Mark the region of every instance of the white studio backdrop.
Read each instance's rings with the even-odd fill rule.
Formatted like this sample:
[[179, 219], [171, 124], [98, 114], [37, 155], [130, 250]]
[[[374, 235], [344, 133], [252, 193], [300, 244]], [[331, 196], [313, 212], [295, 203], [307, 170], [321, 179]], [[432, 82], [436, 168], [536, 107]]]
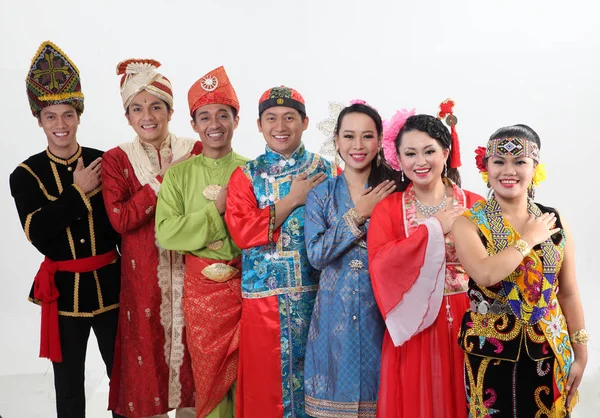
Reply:
[[223, 64], [241, 102], [240, 123], [233, 140], [235, 151], [252, 158], [264, 150], [264, 141], [256, 126], [258, 97], [269, 87], [283, 84], [296, 88], [304, 96], [311, 125], [303, 137], [308, 150], [318, 151], [323, 138], [315, 125], [328, 116], [328, 101], [366, 100], [388, 118], [398, 108], [416, 108], [418, 112], [435, 114], [439, 103], [449, 97], [454, 98], [463, 158], [463, 187], [485, 195], [486, 189], [475, 168], [473, 151], [501, 126], [526, 122], [542, 137], [542, 159], [548, 169], [548, 178], [538, 190], [538, 202], [558, 208], [573, 230], [576, 241], [578, 274], [591, 342], [590, 357], [584, 383], [583, 405], [600, 405], [600, 311], [597, 254], [600, 237], [598, 183], [598, 129], [600, 86], [600, 27], [597, 23], [599, 5], [591, 1], [520, 1], [512, 0], [412, 1], [278, 1], [206, 0], [194, 2], [175, 0], [118, 1], [108, 0], [100, 2], [65, 0], [61, 2], [0, 0], [0, 117], [4, 151], [0, 156], [0, 205], [2, 220], [0, 299], [0, 375], [16, 375], [47, 370], [48, 361], [37, 359], [39, 311], [25, 300], [42, 257], [25, 239], [8, 186], [8, 176], [21, 161], [45, 148], [46, 138], [29, 111], [24, 82], [33, 55], [42, 41], [53, 40], [75, 63], [81, 72], [85, 109], [77, 136], [82, 145], [106, 150], [133, 138], [134, 133], [123, 115], [116, 64], [126, 58], [153, 58], [164, 64], [159, 70], [173, 83], [175, 103], [171, 131], [180, 136], [196, 137], [189, 124], [187, 92], [192, 83], [207, 72]]

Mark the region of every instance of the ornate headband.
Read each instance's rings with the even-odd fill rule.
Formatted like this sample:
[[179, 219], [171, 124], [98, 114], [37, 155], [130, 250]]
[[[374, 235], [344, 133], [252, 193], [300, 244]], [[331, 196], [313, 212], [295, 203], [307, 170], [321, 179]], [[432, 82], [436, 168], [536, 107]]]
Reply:
[[485, 158], [488, 158], [492, 156], [503, 156], [526, 157], [531, 158], [537, 162], [539, 162], [539, 147], [535, 142], [516, 137], [510, 138], [501, 138], [489, 140], [486, 149]]
[[488, 183], [489, 178], [486, 166], [483, 161], [493, 156], [503, 156], [524, 157], [531, 158], [538, 163], [534, 172], [533, 184], [537, 186], [546, 178], [547, 172], [544, 164], [539, 164], [540, 156], [539, 146], [534, 142], [526, 139], [515, 137], [510, 138], [499, 138], [489, 140], [486, 148], [482, 147], [478, 147], [475, 151], [475, 157], [476, 165], [481, 175], [484, 182]]

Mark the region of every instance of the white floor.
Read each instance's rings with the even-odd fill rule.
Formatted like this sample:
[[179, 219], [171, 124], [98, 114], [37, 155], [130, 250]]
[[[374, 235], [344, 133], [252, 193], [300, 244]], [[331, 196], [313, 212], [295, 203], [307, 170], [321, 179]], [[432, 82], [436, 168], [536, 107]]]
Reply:
[[[32, 306], [28, 314], [19, 316], [0, 312], [0, 327], [2, 338], [0, 346], [0, 418], [55, 418], [54, 394], [52, 368], [48, 361], [37, 358], [39, 321], [39, 312]], [[99, 352], [92, 334], [88, 348], [88, 355], [86, 376], [87, 418], [110, 418], [111, 414], [107, 412], [108, 382]], [[580, 392], [581, 402], [573, 415], [574, 418], [600, 418], [600, 371], [598, 367], [600, 355], [600, 346], [598, 337], [590, 347], [590, 360]], [[11, 344], [15, 336], [21, 339], [19, 344]]]

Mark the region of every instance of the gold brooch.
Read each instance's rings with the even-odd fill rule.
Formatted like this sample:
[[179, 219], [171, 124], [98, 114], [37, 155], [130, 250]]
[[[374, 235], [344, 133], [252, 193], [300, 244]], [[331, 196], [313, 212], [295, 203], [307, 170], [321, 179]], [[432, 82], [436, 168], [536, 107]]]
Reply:
[[224, 242], [221, 240], [217, 240], [217, 241], [207, 244], [206, 247], [211, 250], [217, 251], [224, 247]]
[[212, 201], [216, 201], [218, 195], [222, 188], [222, 186], [216, 184], [212, 184], [207, 186], [203, 189], [202, 194], [207, 200]]
[[223, 263], [214, 263], [204, 268], [201, 272], [204, 276], [210, 280], [217, 282], [225, 282], [235, 277], [240, 271], [236, 268]]

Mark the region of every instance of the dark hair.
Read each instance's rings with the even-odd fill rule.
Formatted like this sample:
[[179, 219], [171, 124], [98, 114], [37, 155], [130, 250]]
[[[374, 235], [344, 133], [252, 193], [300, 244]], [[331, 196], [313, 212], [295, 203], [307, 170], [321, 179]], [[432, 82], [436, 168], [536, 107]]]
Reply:
[[[233, 119], [237, 118], [238, 112], [233, 106], [227, 105], [231, 110], [233, 115]], [[196, 116], [196, 111], [200, 108], [198, 108], [194, 110], [194, 115], [193, 113], [192, 120], [196, 121], [195, 120]]]
[[[380, 162], [380, 166], [377, 165], [377, 155], [371, 162], [371, 168], [368, 180], [369, 186], [374, 187], [386, 180], [393, 180], [398, 184], [400, 179], [399, 173], [394, 170], [387, 164], [383, 152], [383, 148], [378, 151]], [[364, 114], [372, 119], [375, 124], [378, 138], [382, 138], [383, 128], [382, 119], [378, 112], [373, 108], [364, 104], [357, 103], [346, 107], [341, 112], [338, 117], [334, 133], [337, 136], [341, 127], [342, 121], [345, 116], [352, 113], [359, 113]]]
[[[70, 103], [59, 103], [62, 104], [68, 104], [75, 108], [76, 113], [78, 117], [79, 118], [80, 118], [83, 112], [83, 111], [77, 108]], [[41, 115], [43, 108], [37, 112], [35, 117], [41, 122]], [[1, 415], [0, 417], [1, 418]]]
[[497, 130], [490, 136], [490, 140], [499, 139], [518, 137], [529, 141], [535, 142], [538, 146], [539, 149], [541, 149], [541, 141], [539, 136], [532, 128], [527, 125], [523, 124], [518, 124], [510, 126], [504, 127]]
[[[539, 136], [530, 126], [523, 124], [517, 124], [512, 126], [502, 127], [497, 130], [490, 136], [489, 140], [502, 139], [515, 137], [536, 143], [541, 150], [541, 141]], [[532, 185], [528, 190], [528, 196], [533, 199], [535, 196], [535, 190]], [[487, 166], [487, 158], [485, 158], [482, 163]], [[489, 193], [491, 193], [490, 183], [488, 182]], [[538, 164], [534, 160], [534, 168]]]
[[[425, 133], [437, 142], [444, 150], [448, 149], [450, 151], [446, 161], [447, 173], [447, 177], [454, 182], [457, 186], [461, 187], [461, 178], [457, 168], [452, 168], [450, 165], [453, 151], [451, 145], [452, 141], [450, 132], [439, 119], [433, 116], [424, 114], [420, 114], [409, 117], [404, 125], [400, 130], [395, 140], [395, 145], [396, 151], [399, 156], [399, 148], [401, 144], [402, 137], [406, 132], [417, 131]], [[400, 183], [397, 190], [404, 191], [411, 182], [405, 175], [405, 181]]]
[[[167, 108], [167, 112], [170, 112], [171, 110], [171, 106], [165, 101], [161, 99], [158, 100], [160, 100], [165, 104]], [[129, 115], [129, 106], [127, 106], [125, 114], [128, 115]]]
[[[298, 110], [294, 108], [290, 108], [296, 111], [300, 116], [301, 117], [301, 121], [304, 122], [306, 118], [307, 117], [305, 113]], [[264, 114], [268, 109], [268, 108], [263, 111], [264, 112], [259, 113], [259, 117], [258, 119], [260, 124], [262, 121], [262, 114]], [[274, 107], [276, 106], [271, 106]]]

